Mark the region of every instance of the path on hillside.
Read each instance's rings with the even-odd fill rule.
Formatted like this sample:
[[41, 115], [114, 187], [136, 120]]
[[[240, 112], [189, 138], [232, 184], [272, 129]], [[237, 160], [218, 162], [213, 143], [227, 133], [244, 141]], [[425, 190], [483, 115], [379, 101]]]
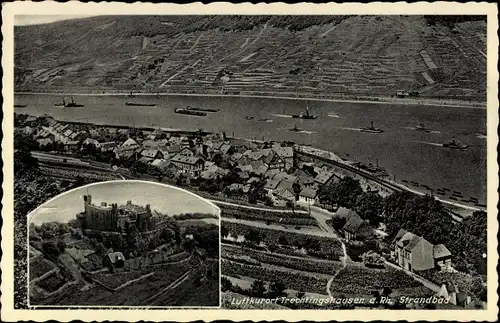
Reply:
[[190, 52], [198, 45], [199, 41], [203, 35], [203, 32], [201, 32], [201, 33], [195, 41], [191, 48], [189, 50]]
[[[251, 43], [244, 47], [240, 47], [240, 50], [238, 50], [220, 59], [219, 62], [223, 62], [222, 61], [227, 59], [238, 55], [245, 51], [245, 50], [249, 48], [260, 39], [262, 35], [267, 28], [269, 21], [267, 21], [264, 25], [260, 32], [257, 36]], [[248, 38], [245, 43], [245, 45], [248, 41]]]
[[242, 208], [251, 209], [270, 212], [285, 213], [299, 213], [304, 214], [308, 213], [306, 211], [298, 210], [293, 210], [295, 211], [283, 209], [272, 209], [268, 208], [256, 207], [244, 205], [228, 202], [221, 201], [217, 200], [209, 199], [210, 202], [217, 204], [232, 206]]

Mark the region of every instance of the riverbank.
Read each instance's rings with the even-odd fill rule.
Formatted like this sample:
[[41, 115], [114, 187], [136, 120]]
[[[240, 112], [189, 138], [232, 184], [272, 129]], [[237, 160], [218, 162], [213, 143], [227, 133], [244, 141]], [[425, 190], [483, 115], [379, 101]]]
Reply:
[[[311, 96], [292, 93], [266, 92], [235, 94], [205, 93], [187, 93], [165, 92], [134, 92], [133, 96], [175, 96], [208, 97], [230, 97], [249, 98], [270, 99], [301, 100], [321, 102], [374, 104], [394, 104], [420, 106], [454, 107], [459, 108], [486, 109], [486, 102], [456, 99], [445, 99], [427, 98], [423, 97], [419, 98], [402, 98], [382, 96], [349, 96], [349, 95], [338, 97], [331, 96], [327, 97], [323, 96]], [[131, 93], [118, 91], [74, 92], [65, 92], [61, 91], [49, 92], [26, 92], [21, 91], [13, 93], [16, 95], [55, 95], [78, 96], [127, 96]]]

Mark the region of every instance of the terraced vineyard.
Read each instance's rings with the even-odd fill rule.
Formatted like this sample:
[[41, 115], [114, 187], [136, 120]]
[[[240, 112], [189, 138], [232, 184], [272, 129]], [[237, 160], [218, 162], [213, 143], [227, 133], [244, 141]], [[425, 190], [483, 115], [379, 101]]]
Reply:
[[426, 96], [446, 96], [484, 98], [485, 91], [486, 20], [460, 21], [444, 25], [439, 21], [432, 24], [422, 16], [179, 16], [114, 17], [105, 16], [34, 26], [16, 27], [15, 70], [16, 90], [61, 90], [69, 87], [77, 91], [96, 90], [123, 90], [201, 92], [225, 92], [260, 91], [277, 93], [305, 92], [317, 94], [394, 95], [398, 89], [415, 90]]
[[252, 232], [257, 232], [264, 243], [269, 244], [282, 245], [280, 244], [299, 246], [315, 246], [316, 250], [309, 250], [309, 252], [322, 257], [333, 260], [338, 260], [343, 254], [341, 242], [336, 239], [310, 235], [276, 230], [250, 226], [238, 223], [227, 222], [223, 222], [223, 227], [226, 227], [229, 232], [232, 236], [244, 236]]
[[247, 248], [244, 249], [227, 245], [223, 245], [222, 250], [222, 257], [228, 259], [233, 260], [235, 255], [241, 256], [245, 256], [258, 263], [263, 263], [275, 265], [297, 270], [324, 274], [329, 275], [333, 275], [341, 269], [343, 265], [339, 262], [323, 261], [312, 260], [305, 258], [292, 258], [277, 253], [271, 254], [254, 250]]

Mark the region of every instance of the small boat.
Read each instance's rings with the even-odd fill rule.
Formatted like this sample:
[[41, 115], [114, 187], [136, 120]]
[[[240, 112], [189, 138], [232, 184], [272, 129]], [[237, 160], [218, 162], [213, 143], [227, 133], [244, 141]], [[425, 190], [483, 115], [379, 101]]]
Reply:
[[64, 98], [63, 97], [63, 102], [58, 104], [55, 104], [55, 106], [64, 107], [84, 107], [84, 105], [80, 104], [76, 104], [73, 97], [71, 97], [71, 102], [66, 102]]
[[296, 132], [300, 132], [303, 130], [299, 128], [295, 125], [294, 126], [294, 127], [289, 129], [289, 131]]
[[273, 120], [269, 119], [261, 118], [263, 119], [259, 119], [256, 121], [263, 122], [273, 122]]
[[188, 115], [197, 116], [206, 116], [207, 114], [207, 113], [199, 111], [187, 110], [189, 109], [176, 108], [174, 111], [175, 113]]
[[317, 116], [313, 115], [310, 114], [309, 111], [308, 107], [306, 107], [306, 111], [301, 113], [297, 115], [292, 115], [292, 118], [307, 119], [317, 119]]
[[426, 129], [423, 123], [422, 123], [417, 126], [415, 128], [416, 131], [426, 132], [430, 132], [431, 130], [427, 128]]
[[219, 110], [213, 109], [209, 109], [193, 107], [188, 107], [187, 110], [193, 111], [210, 112], [219, 112]]
[[468, 145], [458, 143], [454, 138], [449, 142], [441, 145], [446, 148], [450, 148], [456, 150], [460, 150], [462, 151], [467, 149], [468, 147]]
[[15, 104], [14, 107], [15, 108], [25, 108], [28, 106], [26, 105]]
[[254, 120], [254, 117], [252, 116], [245, 116], [245, 120]]
[[128, 106], [137, 106], [150, 107], [154, 107], [158, 106], [155, 104], [145, 103], [129, 102], [124, 103]]
[[361, 128], [360, 131], [364, 132], [373, 133], [383, 133], [384, 131], [382, 129], [376, 128], [373, 126], [373, 122], [372, 120], [370, 127]]

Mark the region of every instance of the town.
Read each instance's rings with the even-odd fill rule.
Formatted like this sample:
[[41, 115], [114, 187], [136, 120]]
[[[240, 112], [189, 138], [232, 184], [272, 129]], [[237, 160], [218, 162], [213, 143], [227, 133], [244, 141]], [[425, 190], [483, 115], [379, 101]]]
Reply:
[[[181, 187], [213, 201], [222, 209], [221, 235], [222, 259], [221, 265], [223, 306], [231, 307], [234, 299], [243, 297], [272, 298], [286, 296], [301, 298], [348, 297], [377, 297], [377, 304], [363, 304], [358, 307], [413, 308], [484, 308], [486, 304], [486, 213], [479, 210], [466, 217], [456, 217], [433, 194], [418, 195], [394, 185], [375, 172], [349, 166], [335, 155], [315, 154], [312, 147], [298, 147], [294, 142], [269, 142], [230, 137], [223, 133], [207, 133], [202, 130], [179, 131], [157, 128], [143, 128], [58, 121], [47, 115], [39, 117], [15, 114], [15, 161], [17, 169], [28, 177], [26, 167], [34, 168], [53, 182], [40, 184], [55, 192], [90, 182], [114, 179], [143, 179], [168, 183]], [[436, 297], [451, 298], [447, 304], [391, 303], [379, 302], [382, 297], [397, 300], [404, 296], [409, 298]], [[276, 308], [352, 308], [354, 304], [286, 304], [270, 304]], [[27, 181], [18, 180], [19, 186]]]

